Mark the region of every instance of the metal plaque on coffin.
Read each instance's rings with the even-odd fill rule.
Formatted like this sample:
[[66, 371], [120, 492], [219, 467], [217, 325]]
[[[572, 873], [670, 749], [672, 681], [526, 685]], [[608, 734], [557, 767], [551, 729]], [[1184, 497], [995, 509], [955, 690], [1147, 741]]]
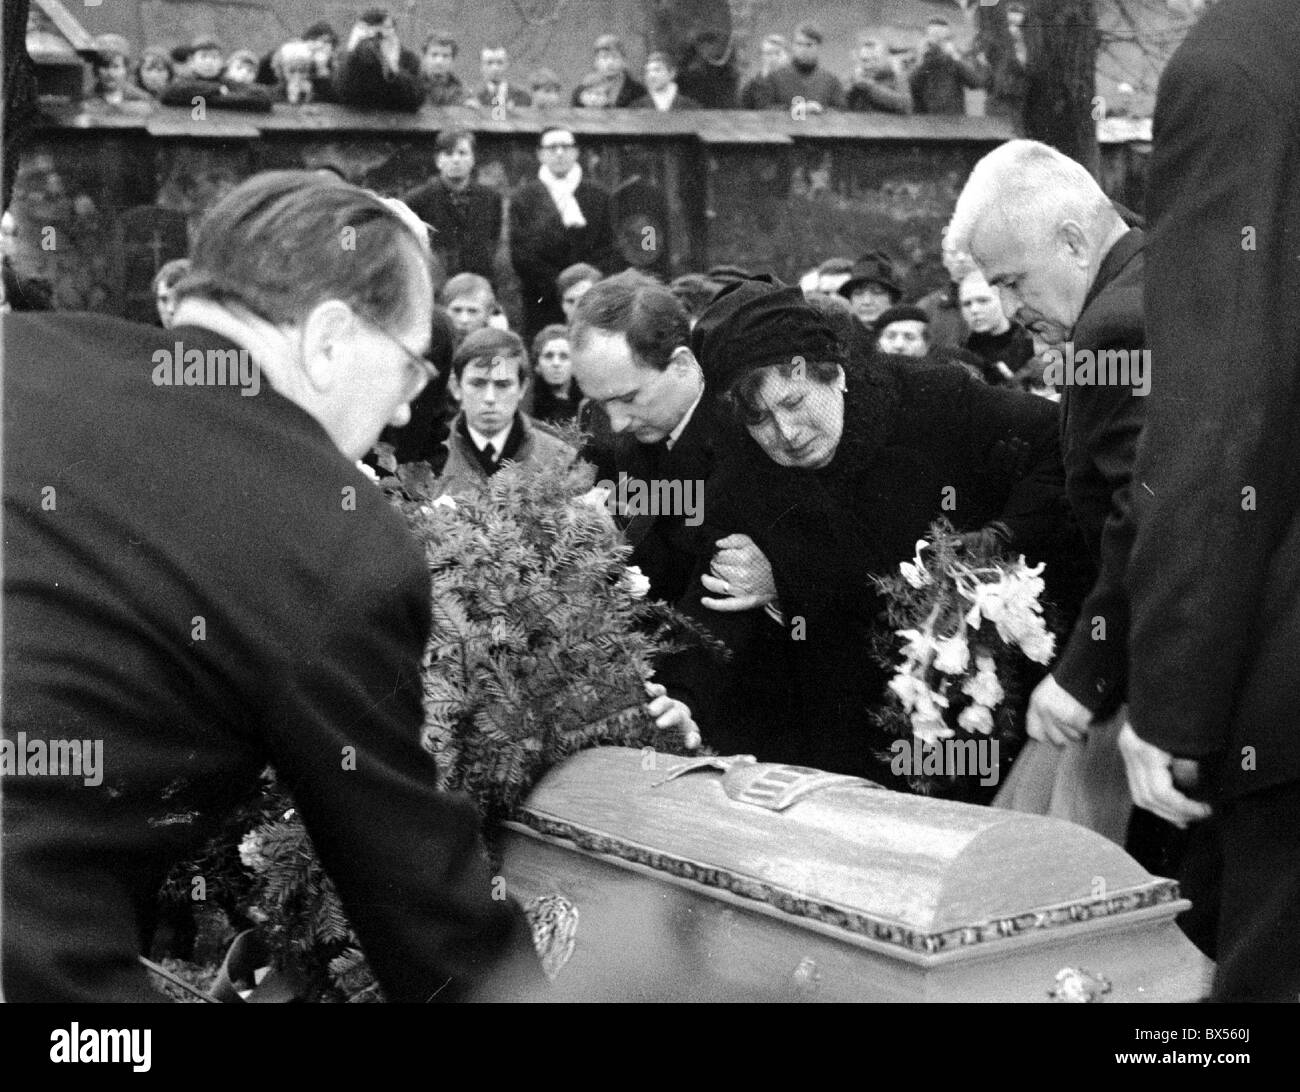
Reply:
[[1181, 934], [1173, 919], [1188, 906], [1173, 881], [1151, 876], [1115, 844], [1065, 821], [885, 791], [863, 780], [797, 767], [760, 764], [745, 756], [699, 760], [620, 748], [599, 748], [577, 754], [544, 777], [502, 835], [507, 889], [541, 918], [543, 960], [559, 998], [578, 1000], [1066, 1001], [1192, 1001], [1204, 993], [1212, 967]]

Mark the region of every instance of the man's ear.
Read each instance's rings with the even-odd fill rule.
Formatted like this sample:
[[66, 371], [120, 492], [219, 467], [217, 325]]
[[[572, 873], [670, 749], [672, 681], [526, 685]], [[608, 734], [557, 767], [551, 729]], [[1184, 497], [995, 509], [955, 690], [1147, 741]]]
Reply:
[[1076, 264], [1089, 265], [1091, 261], [1090, 244], [1086, 233], [1078, 222], [1071, 220], [1066, 220], [1059, 227], [1058, 234], [1063, 244]]
[[454, 371], [451, 371], [448, 377], [448, 392], [458, 404], [462, 398], [462, 393], [460, 383]]
[[680, 374], [688, 374], [698, 371], [702, 373], [702, 369], [692, 352], [689, 348], [683, 345], [675, 348], [669, 356], [669, 367], [673, 369]]
[[354, 355], [353, 341], [358, 330], [359, 320], [347, 304], [339, 300], [327, 300], [315, 306], [301, 324], [302, 364], [304, 373], [311, 386], [320, 391], [328, 391], [334, 387], [352, 366]]

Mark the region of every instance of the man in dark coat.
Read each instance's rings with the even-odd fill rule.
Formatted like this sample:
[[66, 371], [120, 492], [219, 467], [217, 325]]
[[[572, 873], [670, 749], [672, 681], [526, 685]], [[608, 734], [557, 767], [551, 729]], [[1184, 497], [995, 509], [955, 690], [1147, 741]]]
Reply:
[[[401, 424], [428, 371], [416, 351], [427, 343], [433, 297], [428, 254], [416, 222], [367, 192], [311, 172], [276, 172], [249, 179], [215, 207], [201, 225], [171, 331], [88, 315], [5, 316], [5, 513], [3, 983], [9, 1001], [157, 1001], [137, 956], [148, 947], [160, 884], [172, 866], [194, 856], [271, 763], [290, 792], [388, 1000], [460, 999], [509, 967], [525, 986], [539, 977], [524, 916], [516, 903], [492, 899], [474, 807], [438, 792], [432, 760], [419, 743], [423, 717], [420, 666], [430, 626], [429, 583], [421, 551], [397, 513], [355, 465], [387, 421]], [[354, 228], [357, 248], [341, 258], [336, 233]]]
[[555, 280], [564, 269], [579, 262], [587, 262], [605, 273], [613, 272], [618, 262], [614, 239], [610, 196], [603, 188], [583, 178], [574, 134], [567, 129], [552, 127], [541, 132], [538, 153], [540, 165], [537, 178], [523, 184], [512, 197], [509, 212], [511, 260], [519, 279], [524, 313], [524, 337], [529, 340], [546, 325], [565, 322]]
[[910, 88], [916, 114], [964, 115], [966, 111], [964, 88], [978, 89], [984, 87], [988, 78], [987, 68], [977, 59], [964, 56], [952, 40], [951, 28], [946, 18], [936, 17], [929, 20], [920, 63], [910, 74]]
[[333, 85], [335, 98], [340, 104], [359, 108], [415, 112], [424, 103], [425, 92], [421, 79], [419, 58], [411, 51], [401, 46], [391, 15], [382, 9], [376, 9], [364, 14], [353, 29], [347, 47], [337, 59]]
[[[1050, 675], [1035, 690], [1026, 720], [1030, 736], [1065, 750], [1055, 754], [1040, 748], [1044, 775], [1060, 761], [1057, 798], [1049, 811], [1091, 827], [1124, 844], [1130, 808], [1116, 744], [1127, 681], [1128, 615], [1124, 578], [1134, 533], [1131, 510], [1132, 466], [1150, 380], [1142, 317], [1143, 232], [1129, 227], [1085, 168], [1038, 141], [1016, 140], [1004, 144], [979, 161], [959, 198], [947, 236], [947, 245], [974, 258], [990, 284], [1001, 291], [1004, 313], [1058, 348], [1045, 378], [1062, 390], [1060, 409], [1061, 446], [1070, 501], [1089, 553], [1097, 562], [1098, 578]], [[1035, 766], [1022, 755], [1020, 773], [1026, 776]]]
[[[570, 327], [573, 374], [587, 398], [582, 421], [592, 438], [582, 455], [597, 467], [597, 481], [611, 484], [628, 503], [616, 515], [633, 549], [630, 563], [639, 566], [650, 582], [651, 597], [673, 603], [685, 594], [699, 557], [712, 555], [713, 545], [702, 540], [706, 489], [719, 455], [718, 444], [732, 430], [720, 428], [714, 407], [703, 399], [703, 376], [690, 348], [690, 321], [684, 307], [668, 288], [639, 273], [626, 272], [597, 283], [581, 298]], [[634, 483], [647, 483], [653, 491], [644, 497], [675, 496], [680, 504], [668, 508], [658, 503], [643, 503]], [[675, 483], [675, 492], [658, 490], [660, 483]]]
[[844, 89], [839, 79], [819, 65], [819, 55], [824, 35], [816, 23], [804, 22], [796, 29], [793, 39], [792, 59], [789, 64], [773, 72], [767, 79], [767, 92], [765, 108], [792, 111], [797, 118], [801, 113], [819, 114], [829, 110], [842, 110], [845, 105]]
[[448, 279], [462, 272], [475, 273], [492, 282], [497, 281], [494, 264], [503, 222], [503, 203], [500, 194], [473, 180], [475, 161], [475, 139], [473, 133], [463, 129], [448, 129], [440, 132], [435, 142], [436, 178], [402, 196], [403, 201], [434, 230], [429, 243], [443, 266], [443, 273]]
[[1157, 367], [1135, 470], [1137, 533], [1127, 579], [1132, 613], [1130, 728], [1120, 736], [1135, 802], [1182, 827], [1193, 823], [1182, 880], [1194, 906], [1184, 927], [1218, 962], [1211, 1000], [1295, 1002], [1300, 993], [1300, 939], [1294, 925], [1300, 893], [1300, 543], [1300, 251], [1300, 10], [1289, 0], [1225, 0], [1206, 11], [1164, 71], [1158, 93], [1147, 210], [1152, 223], [1145, 282], [1148, 340]]

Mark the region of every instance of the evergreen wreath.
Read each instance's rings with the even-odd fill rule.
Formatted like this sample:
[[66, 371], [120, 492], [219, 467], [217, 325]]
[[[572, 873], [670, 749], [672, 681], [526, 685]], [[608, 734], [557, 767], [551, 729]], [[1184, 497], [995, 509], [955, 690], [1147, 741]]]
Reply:
[[[425, 463], [399, 465], [380, 445], [378, 481], [424, 546], [431, 581], [432, 631], [423, 666], [425, 705], [423, 745], [434, 756], [441, 790], [467, 792], [478, 805], [491, 855], [498, 827], [549, 769], [581, 749], [605, 744], [677, 752], [683, 743], [677, 731], [659, 729], [646, 711], [645, 683], [662, 655], [694, 646], [725, 656], [722, 646], [671, 607], [644, 599], [645, 581], [626, 564], [630, 551], [607, 509], [603, 491], [591, 489], [595, 470], [579, 460], [529, 469], [506, 464], [478, 494], [439, 498], [435, 475]], [[306, 1000], [369, 1002], [383, 999], [331, 881], [322, 869], [292, 800], [271, 777], [260, 793], [209, 847], [203, 859], [174, 872], [167, 889], [175, 896], [199, 873], [209, 877], [209, 898], [224, 908], [233, 924], [241, 917], [258, 923], [280, 966], [291, 966], [306, 982]]]

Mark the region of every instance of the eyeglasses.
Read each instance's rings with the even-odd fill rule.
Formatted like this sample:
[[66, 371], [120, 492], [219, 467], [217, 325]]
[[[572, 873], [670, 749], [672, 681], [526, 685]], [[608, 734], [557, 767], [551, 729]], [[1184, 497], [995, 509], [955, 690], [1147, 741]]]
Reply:
[[391, 344], [399, 349], [407, 359], [408, 364], [413, 365], [419, 373], [423, 375], [426, 382], [430, 382], [436, 379], [439, 374], [438, 369], [423, 356], [411, 350], [398, 339], [386, 331], [379, 323], [365, 315], [357, 314], [359, 319]]
[[576, 148], [576, 142], [565, 142], [561, 143], [554, 143], [541, 145], [542, 150], [547, 151], [567, 150]]

